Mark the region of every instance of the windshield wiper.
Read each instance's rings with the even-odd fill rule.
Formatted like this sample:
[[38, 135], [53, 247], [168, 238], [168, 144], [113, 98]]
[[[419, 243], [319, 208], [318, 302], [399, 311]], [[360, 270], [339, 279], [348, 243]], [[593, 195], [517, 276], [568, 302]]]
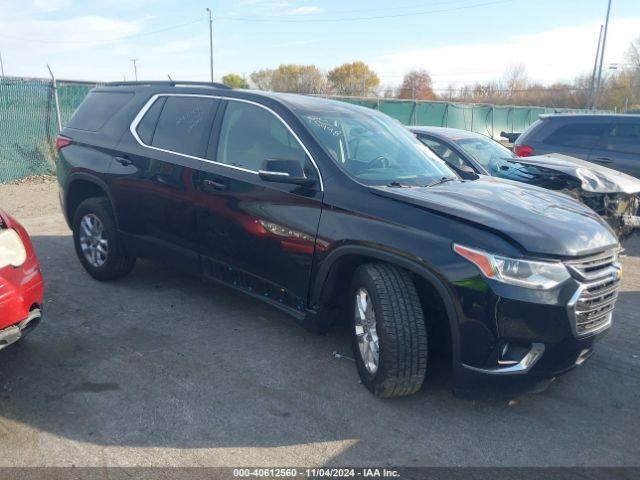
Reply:
[[393, 181], [386, 185], [387, 187], [400, 188], [404, 187], [406, 186], [397, 181]]
[[433, 182], [427, 185], [426, 186], [426, 187], [430, 187], [445, 183], [447, 182], [456, 180], [456, 178], [454, 177], [441, 177], [440, 179]]

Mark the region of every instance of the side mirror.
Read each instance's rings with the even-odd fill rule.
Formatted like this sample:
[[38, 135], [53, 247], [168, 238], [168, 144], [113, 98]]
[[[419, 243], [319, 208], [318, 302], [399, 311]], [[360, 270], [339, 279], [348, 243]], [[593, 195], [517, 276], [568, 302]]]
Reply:
[[316, 183], [315, 179], [306, 177], [302, 167], [298, 161], [294, 160], [269, 159], [265, 160], [262, 168], [257, 172], [263, 181], [271, 182], [292, 184], [309, 187]]

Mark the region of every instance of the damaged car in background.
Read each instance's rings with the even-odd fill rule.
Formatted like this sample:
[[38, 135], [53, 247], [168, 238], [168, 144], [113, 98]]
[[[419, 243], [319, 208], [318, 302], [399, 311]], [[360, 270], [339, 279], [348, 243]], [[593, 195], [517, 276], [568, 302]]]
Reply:
[[620, 239], [627, 237], [640, 227], [640, 180], [612, 169], [576, 158], [559, 154], [549, 154], [522, 158], [515, 155], [512, 151], [488, 137], [473, 132], [450, 128], [434, 127], [410, 127], [417, 138], [450, 165], [459, 171], [465, 171], [517, 181], [565, 193], [586, 205], [600, 215], [611, 227]]

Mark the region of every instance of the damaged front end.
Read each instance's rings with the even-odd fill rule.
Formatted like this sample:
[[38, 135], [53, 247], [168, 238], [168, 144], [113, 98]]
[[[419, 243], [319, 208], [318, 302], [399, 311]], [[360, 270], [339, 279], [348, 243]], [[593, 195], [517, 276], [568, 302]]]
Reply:
[[508, 159], [496, 168], [497, 176], [519, 181], [548, 189], [559, 191], [572, 197], [591, 208], [607, 222], [621, 240], [640, 230], [640, 180], [617, 171], [575, 158], [557, 154], [514, 159]]
[[570, 191], [572, 196], [583, 203], [588, 206], [602, 217], [611, 227], [621, 240], [632, 234], [636, 229], [640, 228], [640, 198], [638, 194], [616, 193], [598, 193], [588, 192], [580, 189]]

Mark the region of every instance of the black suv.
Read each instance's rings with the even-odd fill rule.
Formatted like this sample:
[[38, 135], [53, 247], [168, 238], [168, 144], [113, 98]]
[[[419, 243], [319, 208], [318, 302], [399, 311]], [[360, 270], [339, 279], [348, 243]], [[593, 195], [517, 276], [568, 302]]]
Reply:
[[130, 273], [138, 257], [158, 259], [243, 291], [287, 312], [309, 328], [321, 332], [341, 317], [350, 323], [358, 372], [365, 386], [381, 398], [411, 394], [420, 388], [434, 356], [451, 358], [454, 391], [471, 396], [497, 391], [510, 395], [543, 387], [559, 374], [583, 362], [591, 354], [594, 341], [609, 328], [619, 285], [618, 240], [593, 211], [564, 195], [495, 178], [461, 178], [396, 121], [376, 111], [321, 98], [230, 89], [214, 84], [147, 83], [113, 83], [92, 90], [58, 139], [57, 171], [62, 208], [72, 229], [77, 254], [84, 268], [97, 280], [110, 280]]
[[516, 140], [514, 150], [518, 156], [542, 155], [549, 153], [560, 153], [599, 163], [608, 167], [640, 178], [640, 115], [619, 114], [615, 115], [593, 114], [555, 114], [553, 115], [541, 115], [540, 119], [527, 128]]

